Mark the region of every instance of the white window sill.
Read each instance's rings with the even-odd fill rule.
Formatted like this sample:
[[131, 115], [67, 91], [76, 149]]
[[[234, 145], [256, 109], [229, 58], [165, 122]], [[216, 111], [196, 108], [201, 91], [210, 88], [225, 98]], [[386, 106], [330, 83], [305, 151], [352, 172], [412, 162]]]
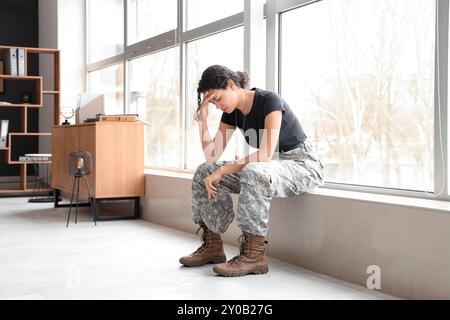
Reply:
[[[427, 199], [408, 197], [403, 196], [385, 195], [363, 192], [342, 190], [331, 188], [325, 188], [318, 188], [309, 194], [313, 195], [331, 197], [354, 200], [356, 201], [373, 202], [385, 204], [389, 204], [409, 207], [414, 208], [427, 209], [441, 212], [450, 213], [450, 202], [446, 201], [432, 199]], [[184, 173], [180, 172], [151, 169], [145, 169], [145, 176], [161, 176], [181, 179], [192, 180], [193, 174], [191, 173]]]
[[193, 176], [193, 174], [191, 173], [186, 173], [166, 170], [150, 169], [145, 169], [144, 173], [146, 174], [144, 175], [153, 175], [170, 177], [177, 178], [192, 180]]

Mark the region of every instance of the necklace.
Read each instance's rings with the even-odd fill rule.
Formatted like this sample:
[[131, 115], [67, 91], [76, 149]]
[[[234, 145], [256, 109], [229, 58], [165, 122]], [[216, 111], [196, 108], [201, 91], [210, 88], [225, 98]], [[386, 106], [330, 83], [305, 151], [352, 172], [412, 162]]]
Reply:
[[[235, 138], [235, 159], [236, 161], [239, 159], [238, 148], [238, 137], [236, 133]], [[244, 136], [245, 138], [245, 122], [246, 116], [247, 115], [243, 114], [243, 123], [242, 128]], [[245, 107], [247, 107], [248, 103], [248, 95], [247, 90], [246, 92], [244, 88], [245, 96]], [[235, 125], [237, 128], [237, 112], [235, 112]]]

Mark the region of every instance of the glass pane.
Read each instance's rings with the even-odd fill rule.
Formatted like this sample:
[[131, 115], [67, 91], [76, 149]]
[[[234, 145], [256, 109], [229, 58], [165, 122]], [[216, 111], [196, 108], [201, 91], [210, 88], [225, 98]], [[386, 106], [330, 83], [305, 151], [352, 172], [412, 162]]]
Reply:
[[[194, 168], [206, 161], [201, 146], [198, 125], [194, 118], [194, 114], [197, 107], [197, 86], [203, 71], [208, 67], [215, 64], [220, 64], [225, 66], [234, 71], [243, 70], [243, 28], [240, 27], [189, 43], [187, 49], [187, 116], [187, 168]], [[241, 156], [243, 155], [243, 147], [245, 142], [240, 131], [236, 131], [220, 160], [233, 160], [236, 152]], [[216, 108], [213, 104], [209, 104], [209, 109], [208, 126], [211, 137], [213, 138], [218, 128], [222, 112]], [[233, 50], [229, 50], [232, 46]]]
[[182, 145], [180, 126], [180, 103], [179, 98], [180, 94], [179, 71], [179, 48], [173, 48], [137, 59], [129, 61], [129, 96], [130, 102], [129, 112], [133, 113], [137, 113], [143, 118], [148, 120], [150, 125], [146, 127], [146, 166], [182, 167], [181, 159]]
[[186, 26], [188, 30], [225, 18], [244, 11], [244, 0], [185, 0], [186, 15]]
[[167, 0], [163, 1], [159, 0], [128, 0], [128, 43], [132, 44], [157, 35], [177, 28], [177, 0]]
[[325, 163], [326, 181], [417, 190], [433, 190], [434, 100], [435, 0], [336, 0], [317, 2], [282, 14], [281, 55], [281, 93], [295, 111]]
[[107, 68], [91, 72], [88, 74], [89, 92], [103, 94], [105, 95], [105, 114], [123, 114], [124, 97], [123, 92], [123, 64], [117, 64], [119, 65], [114, 65]]
[[89, 58], [88, 56], [89, 63], [91, 63], [113, 56], [123, 53], [124, 47], [124, 15], [123, 0], [88, 0], [88, 22]]

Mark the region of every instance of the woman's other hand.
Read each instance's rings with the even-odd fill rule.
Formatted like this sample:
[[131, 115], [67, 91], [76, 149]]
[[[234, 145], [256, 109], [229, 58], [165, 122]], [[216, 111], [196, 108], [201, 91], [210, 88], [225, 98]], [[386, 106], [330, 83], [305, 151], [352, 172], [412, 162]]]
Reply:
[[222, 175], [217, 169], [214, 173], [204, 179], [205, 186], [208, 193], [208, 197], [209, 199], [214, 198], [217, 196], [217, 188], [221, 179], [222, 179]]

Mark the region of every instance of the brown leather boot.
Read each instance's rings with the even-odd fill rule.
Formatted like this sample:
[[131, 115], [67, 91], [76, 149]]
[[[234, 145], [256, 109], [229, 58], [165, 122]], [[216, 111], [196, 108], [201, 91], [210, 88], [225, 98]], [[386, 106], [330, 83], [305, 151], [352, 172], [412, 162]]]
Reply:
[[202, 266], [209, 263], [221, 263], [226, 261], [226, 257], [224, 253], [223, 246], [223, 242], [219, 233], [215, 233], [209, 229], [202, 223], [197, 231], [197, 234], [200, 229], [203, 229], [201, 240], [202, 240], [202, 245], [193, 253], [191, 255], [180, 258], [180, 263], [188, 267], [193, 267]]
[[249, 274], [264, 274], [268, 272], [268, 263], [265, 254], [265, 249], [267, 242], [263, 236], [256, 236], [245, 232], [239, 237], [240, 249], [240, 254], [229, 261], [214, 266], [213, 271], [220, 276], [233, 277], [243, 276]]

